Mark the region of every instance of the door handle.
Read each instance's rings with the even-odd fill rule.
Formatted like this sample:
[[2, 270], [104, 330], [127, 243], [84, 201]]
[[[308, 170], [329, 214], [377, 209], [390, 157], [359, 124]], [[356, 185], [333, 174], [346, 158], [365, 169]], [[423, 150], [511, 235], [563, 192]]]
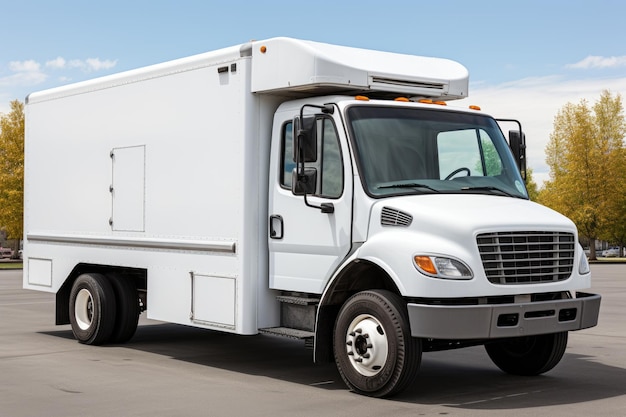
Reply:
[[271, 215], [269, 222], [269, 233], [271, 239], [283, 239], [283, 220], [282, 216], [278, 215]]

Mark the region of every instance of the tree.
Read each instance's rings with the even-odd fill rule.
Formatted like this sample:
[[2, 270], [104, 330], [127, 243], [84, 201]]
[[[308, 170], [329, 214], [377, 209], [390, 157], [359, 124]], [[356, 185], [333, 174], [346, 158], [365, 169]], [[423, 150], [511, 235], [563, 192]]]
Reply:
[[625, 154], [622, 150], [626, 128], [620, 95], [613, 96], [610, 92], [604, 91], [596, 104], [591, 109], [585, 99], [578, 104], [567, 103], [558, 113], [555, 118], [553, 131], [546, 149], [546, 161], [550, 168], [550, 179], [544, 186], [539, 195], [540, 202], [568, 216], [577, 224], [580, 234], [589, 239], [591, 258], [595, 260], [595, 240], [607, 235], [608, 231], [613, 229], [616, 220], [623, 222], [625, 213], [620, 209], [624, 184]]
[[535, 181], [533, 177], [533, 171], [531, 168], [527, 168], [526, 171], [526, 177], [525, 182], [529, 197], [531, 201], [536, 201], [538, 200], [539, 192], [537, 184]]
[[24, 150], [24, 129], [25, 125], [24, 110], [24, 104], [15, 99], [11, 104], [11, 112], [0, 115], [0, 227], [5, 230], [8, 239], [22, 239], [23, 231]]

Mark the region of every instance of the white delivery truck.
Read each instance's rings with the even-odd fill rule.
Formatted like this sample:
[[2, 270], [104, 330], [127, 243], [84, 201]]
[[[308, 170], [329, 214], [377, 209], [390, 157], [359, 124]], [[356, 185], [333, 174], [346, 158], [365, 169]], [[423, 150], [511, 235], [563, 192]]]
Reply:
[[568, 332], [596, 326], [601, 296], [578, 291], [591, 287], [591, 275], [573, 223], [562, 215], [529, 201], [520, 170], [524, 171], [524, 143], [521, 129], [512, 132], [508, 144], [497, 122], [478, 108], [453, 108], [445, 103], [468, 96], [468, 72], [460, 64], [447, 60], [374, 51], [275, 37], [29, 95], [26, 107], [24, 288], [56, 293], [56, 324], [70, 324], [76, 339], [85, 344], [123, 343], [133, 336], [142, 310], [152, 319], [244, 335], [270, 333], [304, 339], [313, 349], [314, 361], [334, 361], [350, 390], [379, 398], [397, 393], [414, 380], [423, 352], [484, 344], [491, 359], [504, 371], [514, 374], [540, 374], [556, 366], [565, 351]]

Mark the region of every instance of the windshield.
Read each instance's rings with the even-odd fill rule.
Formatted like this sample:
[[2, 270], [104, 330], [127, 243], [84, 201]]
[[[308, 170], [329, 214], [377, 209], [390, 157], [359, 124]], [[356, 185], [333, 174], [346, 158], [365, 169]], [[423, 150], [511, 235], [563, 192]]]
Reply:
[[348, 107], [347, 114], [348, 122], [357, 156], [363, 184], [369, 195], [376, 197], [405, 194], [460, 193], [475, 193], [528, 198], [525, 186], [499, 127], [494, 119], [483, 115], [417, 108], [374, 106], [357, 106]]

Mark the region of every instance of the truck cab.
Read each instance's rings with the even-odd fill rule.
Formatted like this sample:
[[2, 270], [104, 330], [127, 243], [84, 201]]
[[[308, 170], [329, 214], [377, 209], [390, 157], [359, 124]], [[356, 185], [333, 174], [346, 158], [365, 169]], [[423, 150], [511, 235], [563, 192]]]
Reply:
[[[574, 291], [590, 287], [591, 274], [573, 223], [560, 214], [530, 201], [520, 171], [524, 156], [519, 131], [512, 131], [508, 142], [496, 120], [475, 107], [464, 109], [429, 100], [381, 100], [358, 97], [327, 97], [283, 103], [275, 114], [270, 167], [270, 287], [295, 296], [320, 294], [314, 340], [332, 340], [333, 350], [316, 344], [317, 359], [333, 356], [346, 383], [359, 393], [387, 396], [413, 379], [397, 369], [397, 384], [371, 385], [392, 362], [401, 369], [398, 346], [404, 346], [415, 357], [426, 351], [483, 344], [496, 364], [507, 372], [525, 374], [543, 373], [555, 366], [566, 348], [567, 331], [594, 326], [600, 297]], [[518, 147], [516, 161], [509, 142]]]

